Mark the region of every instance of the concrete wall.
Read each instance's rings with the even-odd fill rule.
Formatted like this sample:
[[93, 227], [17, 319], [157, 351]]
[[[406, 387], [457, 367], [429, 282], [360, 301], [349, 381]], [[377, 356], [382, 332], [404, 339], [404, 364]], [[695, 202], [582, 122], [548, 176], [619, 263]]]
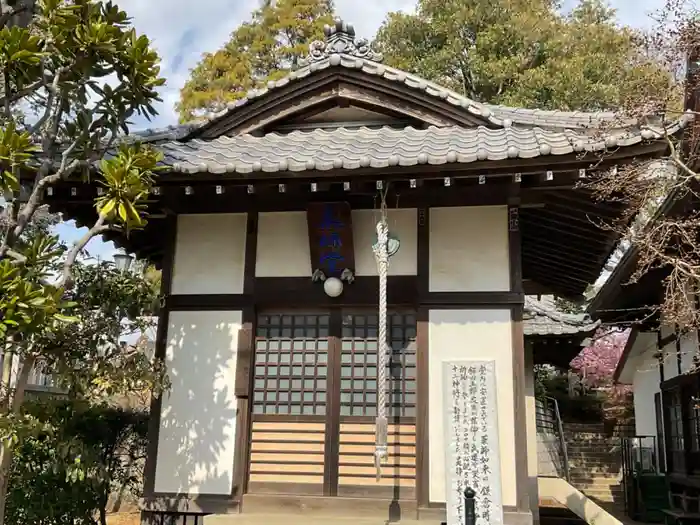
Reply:
[[446, 360], [471, 359], [494, 360], [496, 368], [498, 421], [500, 450], [502, 501], [504, 506], [516, 506], [516, 496], [514, 424], [513, 371], [511, 317], [510, 310], [491, 309], [487, 310], [430, 310], [429, 315], [429, 424], [430, 430], [429, 453], [429, 468], [430, 476], [429, 497], [431, 502], [445, 502], [445, 461], [443, 415], [443, 382], [441, 362]]
[[242, 317], [241, 311], [177, 311], [170, 313], [168, 322], [167, 371], [172, 387], [164, 396], [162, 403], [155, 481], [155, 493], [167, 493], [227, 495], [232, 492], [236, 421], [236, 399], [234, 392], [238, 338]]

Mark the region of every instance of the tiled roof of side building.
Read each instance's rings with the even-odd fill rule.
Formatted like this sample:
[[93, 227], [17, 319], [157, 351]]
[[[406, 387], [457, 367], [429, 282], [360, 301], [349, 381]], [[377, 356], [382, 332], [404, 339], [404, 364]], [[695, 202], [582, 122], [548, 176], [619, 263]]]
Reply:
[[545, 297], [538, 299], [532, 296], [526, 296], [524, 308], [523, 329], [525, 335], [568, 335], [593, 333], [600, 325], [600, 321], [593, 321], [588, 314], [570, 314], [559, 311], [556, 307], [553, 298]]

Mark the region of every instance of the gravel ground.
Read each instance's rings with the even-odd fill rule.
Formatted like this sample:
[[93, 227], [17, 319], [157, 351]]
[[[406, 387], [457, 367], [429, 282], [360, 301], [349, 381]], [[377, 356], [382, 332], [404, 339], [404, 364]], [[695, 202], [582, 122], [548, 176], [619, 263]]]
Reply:
[[140, 513], [115, 513], [107, 516], [107, 521], [108, 525], [140, 525]]

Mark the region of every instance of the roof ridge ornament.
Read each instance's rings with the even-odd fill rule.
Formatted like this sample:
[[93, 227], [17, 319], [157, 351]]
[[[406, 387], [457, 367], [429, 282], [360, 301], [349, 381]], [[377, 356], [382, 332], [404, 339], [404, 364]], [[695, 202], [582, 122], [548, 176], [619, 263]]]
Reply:
[[309, 47], [309, 52], [308, 56], [300, 61], [300, 65], [305, 66], [315, 62], [323, 61], [333, 55], [343, 54], [376, 62], [381, 62], [383, 59], [383, 55], [373, 50], [368, 40], [364, 38], [356, 38], [354, 26], [345, 22], [339, 18], [335, 18], [333, 26], [325, 25], [324, 27], [325, 41], [316, 40], [312, 42]]

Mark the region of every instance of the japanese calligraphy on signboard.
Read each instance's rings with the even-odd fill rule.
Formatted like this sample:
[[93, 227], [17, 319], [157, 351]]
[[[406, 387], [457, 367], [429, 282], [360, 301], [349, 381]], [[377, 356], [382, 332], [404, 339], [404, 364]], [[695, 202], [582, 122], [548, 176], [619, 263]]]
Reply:
[[445, 449], [446, 455], [447, 525], [462, 525], [464, 521], [464, 492], [468, 487], [476, 492], [475, 503], [476, 525], [503, 525], [503, 514], [501, 492], [501, 480], [496, 393], [495, 366], [493, 361], [452, 361], [443, 363]]
[[316, 203], [310, 205], [307, 211], [307, 219], [309, 230], [310, 253], [312, 270], [321, 269], [327, 277], [339, 277], [345, 268], [354, 270], [354, 252], [352, 230], [351, 210], [348, 203], [340, 202]]

